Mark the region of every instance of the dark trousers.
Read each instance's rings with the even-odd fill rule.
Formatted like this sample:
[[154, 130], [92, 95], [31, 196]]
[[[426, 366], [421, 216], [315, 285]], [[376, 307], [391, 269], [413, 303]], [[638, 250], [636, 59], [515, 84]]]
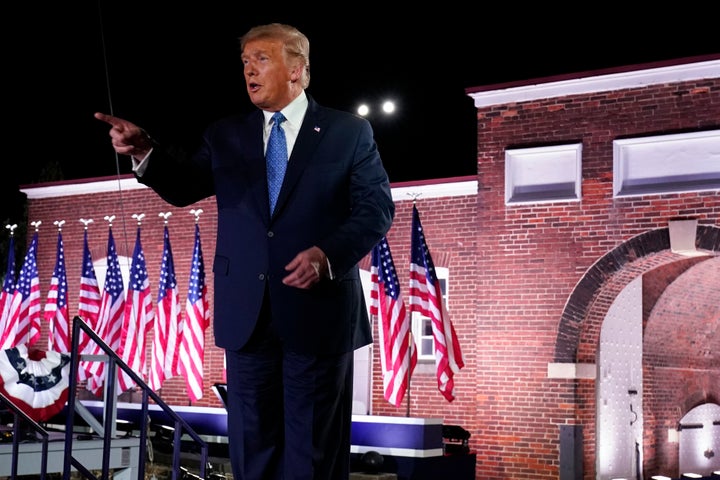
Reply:
[[352, 412], [353, 352], [327, 356], [316, 356], [285, 351], [267, 316], [263, 314], [263, 318], [248, 344], [239, 351], [226, 351], [226, 363], [228, 398], [228, 427], [230, 459], [235, 480], [347, 480], [349, 476], [350, 452], [350, 435]]

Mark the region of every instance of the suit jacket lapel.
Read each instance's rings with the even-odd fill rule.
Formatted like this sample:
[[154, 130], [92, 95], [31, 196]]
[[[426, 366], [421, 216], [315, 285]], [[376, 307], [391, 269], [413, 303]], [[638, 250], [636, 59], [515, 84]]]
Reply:
[[[267, 179], [267, 171], [264, 153], [263, 133], [264, 123], [264, 117], [261, 110], [257, 110], [247, 117], [247, 125], [245, 130], [246, 136], [243, 141], [243, 144], [246, 140], [248, 146], [245, 150], [248, 156], [246, 160], [248, 168], [254, 178], [260, 178]], [[269, 203], [267, 181], [263, 182], [252, 182], [253, 194], [259, 210], [264, 213], [267, 223], [270, 221]]]

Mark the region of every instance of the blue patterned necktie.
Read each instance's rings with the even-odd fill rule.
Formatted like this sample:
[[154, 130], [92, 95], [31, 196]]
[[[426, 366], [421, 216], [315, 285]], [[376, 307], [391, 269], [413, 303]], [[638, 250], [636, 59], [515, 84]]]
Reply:
[[273, 213], [277, 199], [283, 180], [288, 160], [287, 148], [287, 144], [284, 131], [280, 124], [287, 119], [281, 112], [277, 112], [272, 115], [273, 122], [270, 133], [266, 152], [267, 174], [270, 208], [270, 213]]

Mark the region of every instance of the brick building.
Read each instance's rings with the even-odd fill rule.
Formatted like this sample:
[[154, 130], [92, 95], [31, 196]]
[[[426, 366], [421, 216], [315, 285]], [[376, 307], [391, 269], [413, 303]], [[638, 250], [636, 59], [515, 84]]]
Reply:
[[[398, 212], [388, 237], [405, 297], [407, 293], [412, 204], [417, 205], [434, 262], [443, 276], [447, 306], [462, 346], [465, 367], [455, 376], [456, 399], [450, 404], [439, 394], [432, 361], [422, 360], [412, 378], [406, 407], [396, 408], [384, 401], [375, 347], [359, 353], [356, 380], [356, 406], [363, 414], [441, 418], [445, 424], [460, 425], [471, 433], [470, 447], [476, 454], [476, 479], [574, 479], [647, 478], [659, 474], [674, 477], [687, 470], [720, 470], [720, 55], [468, 89], [477, 109], [478, 176], [392, 185]], [[81, 272], [83, 226], [79, 218], [94, 219], [88, 228], [92, 253], [101, 277], [107, 242], [107, 215], [116, 215], [113, 228], [119, 255], [131, 257], [137, 225], [130, 215], [146, 213], [140, 230], [152, 285], [157, 283], [162, 250], [163, 222], [158, 213], [172, 211], [169, 226], [182, 303], [187, 289], [195, 219], [190, 210], [167, 206], [154, 192], [125, 177], [24, 186], [28, 199], [28, 221], [40, 221], [38, 264], [44, 296], [53, 270], [57, 231], [52, 222], [66, 220], [63, 230], [71, 312], [77, 311], [77, 289], [72, 282]], [[212, 331], [206, 332], [205, 394], [197, 406], [219, 405], [208, 387], [222, 378], [223, 353], [212, 346]], [[191, 206], [204, 211], [199, 220], [208, 274], [214, 253], [215, 205], [210, 199]], [[171, 405], [189, 404], [181, 378], [167, 380], [161, 395]]]

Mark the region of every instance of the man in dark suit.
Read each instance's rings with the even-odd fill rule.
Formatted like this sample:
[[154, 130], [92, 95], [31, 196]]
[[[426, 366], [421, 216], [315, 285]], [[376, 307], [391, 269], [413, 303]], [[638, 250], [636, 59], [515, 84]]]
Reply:
[[[225, 349], [227, 364], [229, 445], [234, 478], [246, 480], [347, 480], [349, 473], [353, 350], [373, 341], [357, 264], [390, 229], [394, 214], [390, 185], [367, 120], [318, 105], [305, 91], [309, 83], [309, 42], [305, 35], [289, 25], [273, 24], [254, 27], [240, 39], [248, 97], [260, 109], [247, 115], [223, 119], [206, 128], [201, 147], [191, 156], [154, 142], [140, 127], [123, 119], [96, 112], [95, 117], [110, 124], [110, 138], [117, 153], [132, 156], [136, 176], [172, 205], [185, 206], [215, 194], [218, 211], [217, 246], [213, 263], [215, 298], [214, 309], [215, 344]], [[286, 170], [274, 209], [268, 184], [265, 149], [268, 142], [287, 152]], [[271, 139], [274, 125], [282, 130], [280, 144]], [[283, 117], [275, 120], [274, 112], [281, 112]]]

